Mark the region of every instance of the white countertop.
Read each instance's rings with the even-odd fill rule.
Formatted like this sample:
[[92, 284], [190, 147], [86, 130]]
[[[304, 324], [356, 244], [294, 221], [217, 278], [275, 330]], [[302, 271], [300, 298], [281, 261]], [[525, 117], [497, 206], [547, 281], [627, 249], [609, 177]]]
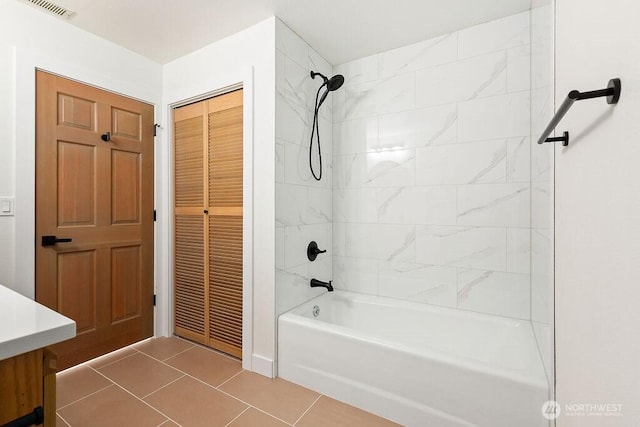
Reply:
[[0, 284], [0, 361], [5, 359], [75, 337], [76, 333], [76, 325], [74, 321]]

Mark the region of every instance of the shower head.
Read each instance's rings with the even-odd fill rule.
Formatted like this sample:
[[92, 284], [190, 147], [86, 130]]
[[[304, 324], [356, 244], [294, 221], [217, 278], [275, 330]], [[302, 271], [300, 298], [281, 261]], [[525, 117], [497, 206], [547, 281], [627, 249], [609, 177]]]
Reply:
[[334, 91], [340, 88], [344, 83], [344, 76], [339, 74], [334, 76], [326, 82], [328, 91]]
[[326, 86], [326, 89], [319, 101], [316, 108], [319, 108], [325, 100], [329, 92], [334, 91], [340, 88], [344, 83], [344, 79], [343, 75], [338, 74], [334, 76], [329, 79], [325, 76], [323, 74], [311, 71], [311, 77], [314, 78], [319, 75], [323, 78], [324, 82], [319, 90], [324, 86]]
[[338, 74], [334, 76], [329, 79], [321, 73], [312, 71], [311, 70], [310, 75], [313, 80], [316, 76], [320, 76], [323, 80], [323, 84], [321, 87], [326, 85], [329, 91], [334, 91], [340, 88], [344, 84], [344, 79], [343, 75]]

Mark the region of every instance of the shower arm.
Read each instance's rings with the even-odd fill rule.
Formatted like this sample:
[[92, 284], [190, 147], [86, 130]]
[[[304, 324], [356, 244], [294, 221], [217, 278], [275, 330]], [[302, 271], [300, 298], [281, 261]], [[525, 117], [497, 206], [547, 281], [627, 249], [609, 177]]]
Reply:
[[615, 78], [610, 80], [606, 89], [584, 92], [580, 92], [576, 90], [571, 91], [547, 126], [536, 143], [541, 144], [547, 142], [562, 142], [562, 146], [567, 146], [569, 142], [569, 134], [565, 131], [562, 137], [548, 137], [550, 135], [568, 111], [575, 101], [603, 97], [607, 97], [607, 104], [617, 104], [620, 97], [621, 89], [621, 82], [619, 78]]

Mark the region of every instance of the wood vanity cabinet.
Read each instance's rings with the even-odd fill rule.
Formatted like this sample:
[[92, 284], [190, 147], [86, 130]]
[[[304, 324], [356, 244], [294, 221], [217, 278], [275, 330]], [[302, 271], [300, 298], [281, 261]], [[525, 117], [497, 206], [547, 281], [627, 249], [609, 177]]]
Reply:
[[44, 424], [39, 424], [48, 427], [54, 427], [56, 422], [56, 370], [57, 356], [51, 351], [45, 348], [35, 350], [0, 361], [0, 427], [8, 423], [33, 412], [35, 408], [42, 407], [44, 411]]

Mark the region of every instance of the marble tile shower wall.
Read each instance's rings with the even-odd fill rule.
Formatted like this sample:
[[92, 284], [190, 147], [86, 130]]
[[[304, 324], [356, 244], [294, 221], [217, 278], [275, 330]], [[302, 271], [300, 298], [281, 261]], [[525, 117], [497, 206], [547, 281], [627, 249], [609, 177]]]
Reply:
[[344, 74], [346, 81], [344, 88], [335, 93], [333, 107], [334, 172], [333, 181], [333, 272], [336, 287], [361, 292], [530, 320], [531, 153], [530, 148], [530, 12], [525, 12], [334, 67], [334, 73]]
[[[315, 181], [309, 170], [309, 143], [316, 92], [323, 81], [319, 78], [312, 80], [309, 74], [311, 70], [318, 71], [329, 77], [332, 72], [332, 66], [282, 22], [276, 19], [276, 174], [275, 178], [276, 234], [276, 312], [280, 314], [318, 295], [324, 289], [310, 289], [309, 282], [312, 277], [327, 281], [332, 279], [332, 259], [330, 253], [332, 242], [332, 118], [330, 97], [322, 106], [320, 117], [320, 130], [324, 173], [320, 182]], [[309, 262], [306, 255], [307, 244], [312, 240], [316, 241], [321, 249], [328, 249], [327, 255], [320, 255], [314, 263]], [[317, 156], [314, 160], [314, 169], [318, 172]]]

